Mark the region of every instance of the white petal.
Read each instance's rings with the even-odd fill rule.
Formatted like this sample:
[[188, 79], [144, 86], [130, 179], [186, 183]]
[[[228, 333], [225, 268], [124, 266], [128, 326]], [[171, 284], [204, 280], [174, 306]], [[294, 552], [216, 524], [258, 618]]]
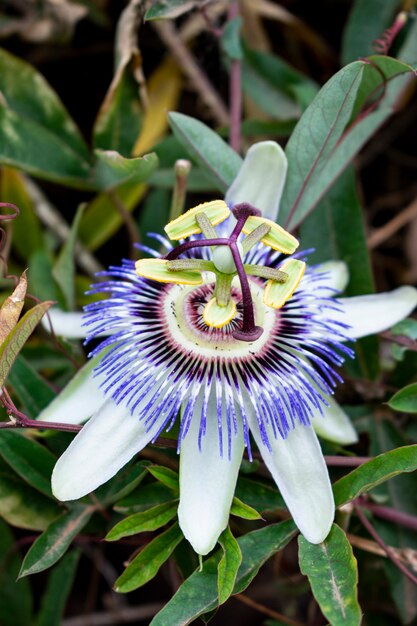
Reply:
[[335, 509], [332, 489], [325, 461], [316, 435], [312, 427], [308, 426], [298, 425], [290, 432], [285, 440], [279, 437], [275, 439], [270, 427], [266, 426], [272, 450], [271, 453], [262, 442], [258, 424], [254, 417], [250, 415], [249, 422], [251, 430], [265, 463], [272, 475], [298, 528], [308, 541], [312, 543], [320, 543], [326, 538], [333, 522]]
[[331, 398], [326, 397], [326, 401], [329, 403], [330, 407], [323, 407], [323, 415], [317, 415], [312, 422], [314, 430], [319, 437], [343, 445], [350, 445], [358, 442], [358, 436], [350, 419], [337, 402]]
[[212, 399], [208, 406], [207, 431], [202, 439], [201, 452], [198, 446], [198, 439], [200, 418], [199, 409], [195, 410], [189, 431], [181, 444], [180, 465], [180, 500], [178, 512], [179, 523], [184, 535], [198, 554], [205, 555], [213, 549], [219, 536], [227, 526], [236, 483], [244, 448], [242, 432], [237, 435], [232, 434], [232, 447], [230, 460], [227, 451], [227, 443], [222, 458], [219, 453], [219, 444], [216, 407]]
[[56, 397], [39, 415], [37, 419], [41, 421], [52, 422], [58, 422], [70, 424], [81, 424], [98, 410], [103, 405], [105, 398], [103, 391], [99, 387], [102, 378], [93, 375], [93, 370], [98, 364], [102, 357], [99, 355], [86, 363], [75, 375], [67, 385]]
[[[49, 310], [49, 314], [52, 324], [53, 330], [56, 335], [74, 339], [85, 338], [88, 330], [83, 326], [84, 318], [84, 314], [81, 312], [65, 312], [56, 307], [54, 307]], [[42, 319], [42, 324], [47, 331], [50, 332], [50, 325], [48, 315], [45, 315]]]
[[[336, 292], [340, 293], [344, 291], [349, 281], [349, 271], [346, 263], [342, 261], [328, 261], [319, 265], [315, 268], [317, 273], [321, 273], [325, 274], [323, 281], [323, 285], [328, 289], [327, 296], [331, 297], [337, 295]], [[321, 295], [323, 295], [323, 289], [321, 289]]]
[[116, 404], [109, 398], [77, 435], [56, 464], [52, 476], [52, 489], [55, 496], [62, 501], [77, 499], [91, 492], [111, 478], [137, 453], [148, 444], [157, 433], [157, 424], [147, 433], [146, 426], [135, 417], [123, 406]]
[[229, 206], [244, 202], [250, 203], [261, 211], [263, 216], [274, 221], [277, 219], [279, 206], [287, 171], [287, 161], [285, 153], [277, 143], [272, 141], [265, 141], [254, 144], [248, 151], [241, 167], [235, 179], [226, 194], [225, 201]]
[[393, 291], [379, 294], [338, 299], [343, 306], [341, 313], [335, 312], [334, 315], [338, 320], [351, 327], [344, 332], [349, 338], [358, 338], [381, 332], [391, 327], [409, 315], [417, 305], [417, 289], [410, 286], [403, 286]]

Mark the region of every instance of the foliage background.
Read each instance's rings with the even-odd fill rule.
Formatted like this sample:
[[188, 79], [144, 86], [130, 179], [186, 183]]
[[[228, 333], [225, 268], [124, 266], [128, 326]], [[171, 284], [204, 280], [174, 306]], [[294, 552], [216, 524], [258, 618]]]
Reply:
[[[20, 206], [20, 218], [6, 223], [7, 240], [2, 251], [10, 274], [19, 275], [29, 267], [29, 292], [41, 300], [56, 300], [65, 308], [79, 308], [89, 300], [84, 294], [96, 270], [134, 254], [133, 241], [148, 243], [147, 231], [160, 231], [169, 214], [176, 158], [191, 157], [169, 129], [165, 111], [175, 109], [205, 122], [227, 140], [230, 62], [239, 50], [235, 28], [219, 39], [226, 3], [169, 3], [165, 6], [187, 4], [192, 8], [174, 21], [141, 23], [142, 3], [130, 2], [124, 21], [120, 19], [126, 4], [116, 0], [48, 1], [3, 0], [0, 12], [1, 48], [34, 67], [60, 97], [89, 148], [85, 146], [74, 128], [66, 126], [66, 142], [79, 155], [60, 148], [65, 126], [57, 113], [43, 120], [35, 101], [49, 102], [51, 91], [28, 77], [8, 54], [1, 53], [0, 92], [0, 199]], [[141, 455], [141, 462], [99, 492], [96, 499], [66, 510], [50, 498], [49, 479], [55, 456], [65, 449], [72, 434], [42, 432], [24, 439], [14, 432], [2, 430], [0, 444], [0, 624], [4, 626], [148, 623], [197, 566], [195, 557], [184, 543], [175, 549], [174, 557], [149, 574], [139, 572], [138, 584], [157, 577], [127, 596], [111, 590], [132, 552], [149, 543], [155, 535], [149, 531], [112, 543], [101, 539], [124, 515], [175, 499], [175, 478], [157, 468], [177, 469], [176, 456], [170, 449], [152, 446]], [[323, 84], [343, 65], [374, 52], [373, 42], [385, 32], [401, 8], [409, 12], [408, 24], [398, 35], [389, 53], [415, 65], [417, 61], [417, 27], [412, 4], [389, 0], [332, 0], [272, 2], [256, 0], [242, 2], [244, 114], [242, 148], [265, 136], [285, 143], [300, 115]], [[377, 133], [300, 229], [303, 247], [316, 247], [315, 262], [339, 257], [351, 266], [350, 296], [417, 282], [416, 83], [410, 79], [403, 90], [392, 80], [397, 112]], [[359, 444], [346, 450], [324, 443], [324, 453], [333, 456], [373, 456], [414, 442], [417, 436], [415, 391], [406, 397], [407, 405], [389, 407], [386, 403], [393, 393], [417, 380], [416, 325], [412, 320], [395, 332], [359, 343], [357, 363], [344, 374], [347, 382], [337, 397], [351, 415], [361, 435]], [[212, 616], [211, 624], [307, 624], [314, 626], [327, 623], [298, 565], [296, 540], [279, 552], [266, 540], [264, 554], [249, 545], [255, 568], [272, 555], [245, 593], [233, 597]], [[349, 508], [338, 520], [348, 531], [359, 568], [359, 600], [367, 625], [417, 624], [417, 588], [401, 574], [369, 536], [360, 519]], [[8, 374], [7, 387], [16, 405], [32, 419], [85, 360], [81, 343], [56, 341], [40, 328], [26, 344]], [[407, 519], [390, 521], [374, 513], [372, 523], [386, 543], [399, 549], [397, 556], [412, 571], [416, 571], [417, 528], [416, 475], [408, 473], [374, 488], [370, 503], [408, 514]], [[269, 524], [288, 517], [261, 465], [245, 466], [237, 496], [261, 512]], [[188, 183], [187, 207], [219, 193], [206, 171], [196, 159]], [[136, 158], [155, 149], [158, 159], [112, 163], [98, 155], [99, 166], [93, 164], [91, 146]], [[236, 537], [265, 526], [264, 522], [233, 518]], [[48, 528], [46, 547], [39, 543], [22, 564], [25, 577], [15, 583], [24, 556], [40, 532]], [[53, 538], [65, 536], [73, 546], [63, 557]], [[181, 624], [174, 608], [154, 624]], [[415, 454], [408, 460], [399, 454], [397, 463], [406, 471], [415, 468]], [[2, 299], [10, 294], [12, 284], [3, 271]], [[16, 122], [17, 141], [6, 133], [10, 119]], [[332, 467], [334, 481], [347, 473], [347, 467]], [[338, 616], [331, 623], [357, 624], [357, 620]], [[178, 37], [189, 29], [188, 49]], [[198, 587], [195, 614], [199, 616]], [[216, 577], [216, 567], [205, 574]]]

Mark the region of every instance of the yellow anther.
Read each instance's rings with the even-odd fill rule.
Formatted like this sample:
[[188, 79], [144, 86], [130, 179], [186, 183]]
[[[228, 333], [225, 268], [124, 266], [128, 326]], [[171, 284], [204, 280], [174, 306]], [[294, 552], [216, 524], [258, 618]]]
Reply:
[[264, 290], [263, 301], [265, 305], [278, 309], [282, 307], [291, 297], [297, 288], [304, 274], [307, 265], [302, 261], [295, 259], [288, 259], [278, 268], [289, 276], [288, 277], [285, 283], [280, 283], [273, 280], [268, 280]]
[[225, 306], [220, 306], [217, 302], [216, 298], [213, 297], [206, 305], [203, 311], [203, 319], [207, 326], [215, 328], [221, 328], [229, 323], [236, 315], [236, 304], [232, 298], [230, 298], [229, 303]]
[[177, 240], [184, 239], [194, 234], [201, 233], [201, 229], [196, 220], [196, 216], [200, 213], [204, 212], [212, 225], [214, 226], [225, 220], [230, 215], [230, 211], [226, 203], [222, 199], [201, 204], [191, 209], [176, 219], [168, 223], [165, 227], [165, 231], [171, 240]]
[[292, 254], [298, 248], [299, 244], [297, 239], [283, 228], [272, 221], [262, 217], [256, 216], [250, 216], [246, 221], [243, 227], [242, 231], [248, 235], [254, 231], [258, 227], [262, 224], [266, 224], [270, 229], [261, 240], [262, 243], [278, 251], [288, 254]]
[[169, 270], [167, 266], [168, 261], [163, 259], [141, 259], [136, 262], [135, 266], [137, 275], [163, 283], [171, 283], [189, 285], [200, 285], [203, 281], [200, 273], [196, 271], [184, 270]]

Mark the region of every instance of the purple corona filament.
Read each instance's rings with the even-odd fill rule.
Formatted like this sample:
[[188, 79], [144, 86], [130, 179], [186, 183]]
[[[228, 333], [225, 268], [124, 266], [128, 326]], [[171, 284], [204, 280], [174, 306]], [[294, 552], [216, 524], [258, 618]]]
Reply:
[[232, 210], [237, 222], [229, 238], [211, 238], [202, 240], [185, 242], [172, 250], [163, 258], [167, 260], [173, 260], [179, 257], [183, 253], [193, 248], [224, 245], [229, 247], [235, 264], [241, 287], [242, 296], [243, 312], [242, 328], [231, 333], [235, 339], [242, 341], [251, 342], [256, 340], [262, 335], [263, 331], [262, 327], [256, 326], [255, 321], [252, 297], [249, 284], [240, 255], [237, 244], [237, 240], [248, 217], [261, 215], [260, 211], [248, 203], [242, 203], [234, 206]]

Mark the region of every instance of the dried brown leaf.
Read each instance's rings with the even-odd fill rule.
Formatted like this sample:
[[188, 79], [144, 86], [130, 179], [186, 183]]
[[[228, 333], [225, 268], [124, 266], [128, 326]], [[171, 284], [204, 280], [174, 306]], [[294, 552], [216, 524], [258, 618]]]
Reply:
[[27, 289], [27, 281], [26, 272], [24, 272], [20, 278], [19, 282], [12, 294], [6, 299], [0, 309], [0, 346], [12, 330], [16, 325], [23, 307]]

